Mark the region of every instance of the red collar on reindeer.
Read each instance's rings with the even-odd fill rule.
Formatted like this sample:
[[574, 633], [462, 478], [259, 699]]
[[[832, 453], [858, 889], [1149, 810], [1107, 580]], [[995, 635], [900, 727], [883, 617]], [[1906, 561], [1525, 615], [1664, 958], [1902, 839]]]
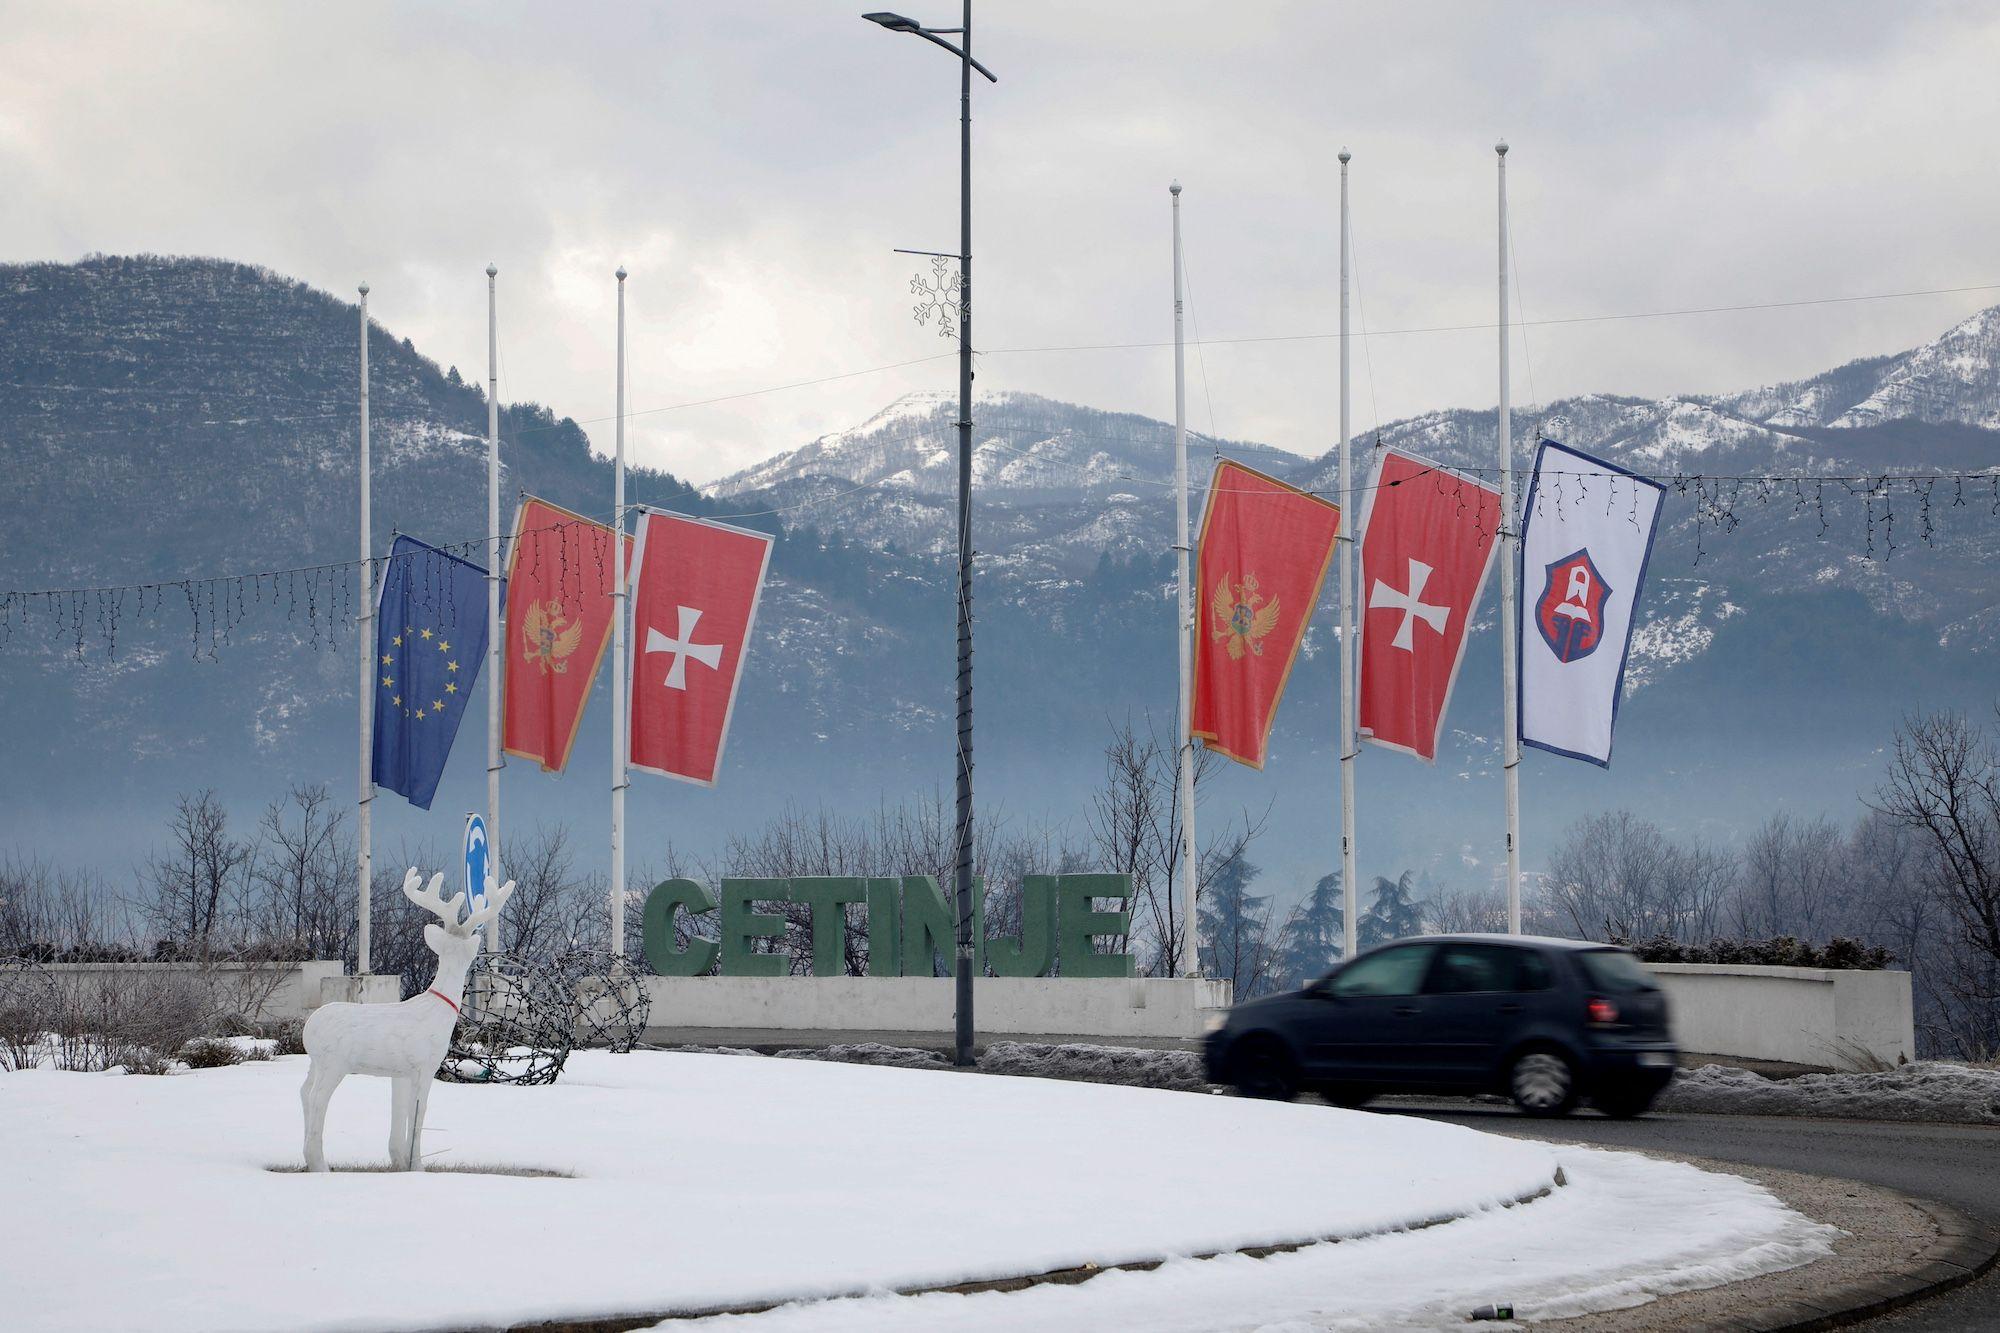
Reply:
[[455, 1014], [462, 1013], [460, 1005], [441, 993], [432, 988], [427, 991], [427, 993], [439, 999], [452, 1008]]

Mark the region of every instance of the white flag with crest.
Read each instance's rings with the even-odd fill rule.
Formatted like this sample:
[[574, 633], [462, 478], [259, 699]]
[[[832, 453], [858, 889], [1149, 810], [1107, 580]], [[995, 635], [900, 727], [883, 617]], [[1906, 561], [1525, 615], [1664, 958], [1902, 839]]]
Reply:
[[1524, 595], [1519, 624], [1519, 722], [1521, 743], [1607, 767], [1636, 615], [1664, 493], [1662, 484], [1547, 439], [1541, 441], [1523, 515], [1521, 585]]

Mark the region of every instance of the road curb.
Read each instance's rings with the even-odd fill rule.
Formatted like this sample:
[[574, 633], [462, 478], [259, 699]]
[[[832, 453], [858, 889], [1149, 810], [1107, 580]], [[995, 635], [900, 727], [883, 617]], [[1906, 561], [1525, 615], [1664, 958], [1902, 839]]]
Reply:
[[1850, 1326], [1912, 1304], [1975, 1280], [2000, 1263], [2000, 1230], [1949, 1205], [1877, 1186], [1873, 1187], [1926, 1214], [1938, 1228], [1938, 1236], [1914, 1268], [1835, 1288], [1809, 1299], [1795, 1299], [1757, 1311], [1690, 1326], [1702, 1333], [1748, 1330], [1752, 1333], [1807, 1333]]

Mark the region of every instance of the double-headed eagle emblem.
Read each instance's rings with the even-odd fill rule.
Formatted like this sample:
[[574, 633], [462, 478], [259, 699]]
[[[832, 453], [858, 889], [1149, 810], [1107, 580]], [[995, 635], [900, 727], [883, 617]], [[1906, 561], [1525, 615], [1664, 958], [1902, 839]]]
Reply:
[[580, 620], [572, 621], [566, 617], [561, 602], [553, 600], [531, 603], [525, 614], [523, 624], [524, 645], [527, 658], [538, 665], [545, 675], [552, 671], [558, 674], [567, 673], [567, 658], [579, 647], [584, 627]]
[[1246, 574], [1234, 586], [1225, 572], [1211, 601], [1212, 639], [1224, 644], [1231, 659], [1240, 660], [1247, 652], [1261, 657], [1263, 650], [1262, 641], [1276, 626], [1280, 611], [1279, 599], [1273, 598], [1267, 602], [1258, 590], [1259, 584], [1254, 574]]

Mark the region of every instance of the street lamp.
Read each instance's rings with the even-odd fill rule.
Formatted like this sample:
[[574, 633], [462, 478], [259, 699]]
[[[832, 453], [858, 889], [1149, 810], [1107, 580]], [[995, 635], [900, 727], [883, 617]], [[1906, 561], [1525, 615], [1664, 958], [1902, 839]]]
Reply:
[[[972, 418], [970, 112], [971, 73], [975, 70], [994, 83], [998, 78], [971, 56], [972, 0], [963, 0], [961, 27], [932, 29], [894, 12], [873, 12], [862, 17], [890, 31], [915, 35], [951, 52], [961, 63], [961, 116], [959, 378], [959, 421], [957, 661], [956, 838], [955, 898], [957, 919], [955, 956], [955, 1063], [964, 1067], [973, 1064], [972, 745], [972, 549], [970, 531], [970, 492], [972, 461]], [[961, 38], [957, 45], [946, 39], [949, 35]]]

